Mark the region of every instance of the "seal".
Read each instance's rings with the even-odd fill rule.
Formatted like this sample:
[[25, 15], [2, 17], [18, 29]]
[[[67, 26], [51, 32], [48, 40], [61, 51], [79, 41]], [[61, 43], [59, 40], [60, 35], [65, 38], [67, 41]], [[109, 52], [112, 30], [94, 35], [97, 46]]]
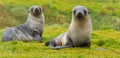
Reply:
[[4, 31], [2, 37], [2, 42], [4, 42], [14, 40], [19, 40], [27, 42], [30, 41], [34, 40], [40, 42], [44, 41], [43, 40], [42, 38], [43, 28], [44, 30], [44, 25], [45, 21], [44, 20], [44, 16], [42, 8], [39, 6], [32, 6], [29, 10], [28, 17], [26, 22], [18, 26], [12, 27]]
[[92, 28], [92, 24], [89, 13], [88, 9], [84, 6], [77, 6], [73, 8], [72, 13], [72, 19], [71, 23], [67, 32], [63, 33], [59, 36], [57, 36], [57, 37], [53, 39], [48, 41], [48, 42], [45, 43], [45, 45], [51, 47], [53, 49], [67, 48], [72, 47], [90, 47], [90, 41]]

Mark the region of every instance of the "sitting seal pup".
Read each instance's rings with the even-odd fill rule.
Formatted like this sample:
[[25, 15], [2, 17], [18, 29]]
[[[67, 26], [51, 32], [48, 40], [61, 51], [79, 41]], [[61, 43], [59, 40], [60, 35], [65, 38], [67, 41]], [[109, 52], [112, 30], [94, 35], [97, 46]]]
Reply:
[[40, 42], [42, 42], [43, 41], [42, 36], [44, 25], [45, 21], [44, 23], [44, 17], [42, 8], [38, 6], [32, 6], [29, 10], [29, 12], [27, 20], [24, 24], [10, 28], [3, 32], [2, 39], [3, 42], [8, 41], [14, 40], [18, 40], [25, 41], [26, 42], [27, 40], [27, 42], [30, 41], [34, 40]]
[[72, 21], [69, 27], [68, 31], [53, 39], [45, 43], [45, 45], [50, 47], [54, 49], [66, 48], [73, 47], [86, 47], [84, 46], [89, 47], [90, 47], [90, 41], [92, 28], [92, 24], [90, 18], [89, 12], [87, 8], [84, 6], [77, 6], [73, 8], [72, 13]]

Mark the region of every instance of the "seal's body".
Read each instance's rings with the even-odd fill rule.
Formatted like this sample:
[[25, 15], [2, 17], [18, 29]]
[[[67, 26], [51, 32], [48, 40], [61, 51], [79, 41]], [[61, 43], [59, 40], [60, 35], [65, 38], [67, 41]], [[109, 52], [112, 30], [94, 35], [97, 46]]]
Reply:
[[3, 32], [2, 40], [3, 42], [6, 41], [15, 40], [28, 41], [35, 40], [39, 42], [42, 42], [42, 36], [44, 25], [44, 17], [41, 7], [37, 6], [32, 6], [29, 10], [29, 12], [27, 20], [24, 24], [10, 28]]

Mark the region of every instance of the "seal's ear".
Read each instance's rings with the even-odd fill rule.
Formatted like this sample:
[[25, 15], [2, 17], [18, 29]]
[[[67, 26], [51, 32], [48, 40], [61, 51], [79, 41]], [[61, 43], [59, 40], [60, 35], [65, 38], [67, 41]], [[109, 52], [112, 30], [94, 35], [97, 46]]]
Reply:
[[31, 7], [28, 11], [29, 14], [32, 10], [33, 12], [33, 7]]
[[90, 14], [89, 10], [88, 13], [85, 9], [84, 12], [85, 15]]
[[91, 13], [89, 10], [91, 9], [88, 9], [88, 14], [92, 14]]
[[88, 12], [88, 14], [91, 14], [91, 12]]

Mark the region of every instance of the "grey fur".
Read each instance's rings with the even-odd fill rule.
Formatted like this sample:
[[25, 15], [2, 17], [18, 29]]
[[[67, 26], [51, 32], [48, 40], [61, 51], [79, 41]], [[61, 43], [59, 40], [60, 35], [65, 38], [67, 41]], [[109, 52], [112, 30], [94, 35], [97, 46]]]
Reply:
[[14, 27], [8, 29], [3, 32], [2, 40], [3, 42], [6, 41], [17, 40], [26, 41], [30, 41], [34, 40], [40, 42], [44, 41], [42, 39], [42, 35], [45, 21], [44, 23], [44, 16], [42, 10], [42, 8], [38, 6], [32, 6], [29, 10], [29, 12], [27, 20], [24, 24]]
[[92, 24], [90, 19], [89, 12], [86, 7], [82, 6], [77, 6], [73, 8], [72, 13], [72, 21], [67, 32], [62, 34], [59, 36], [45, 43], [47, 47], [48, 46], [49, 46], [54, 49], [66, 48], [71, 47], [82, 47], [87, 46], [85, 47], [90, 47], [90, 41], [92, 28]]

